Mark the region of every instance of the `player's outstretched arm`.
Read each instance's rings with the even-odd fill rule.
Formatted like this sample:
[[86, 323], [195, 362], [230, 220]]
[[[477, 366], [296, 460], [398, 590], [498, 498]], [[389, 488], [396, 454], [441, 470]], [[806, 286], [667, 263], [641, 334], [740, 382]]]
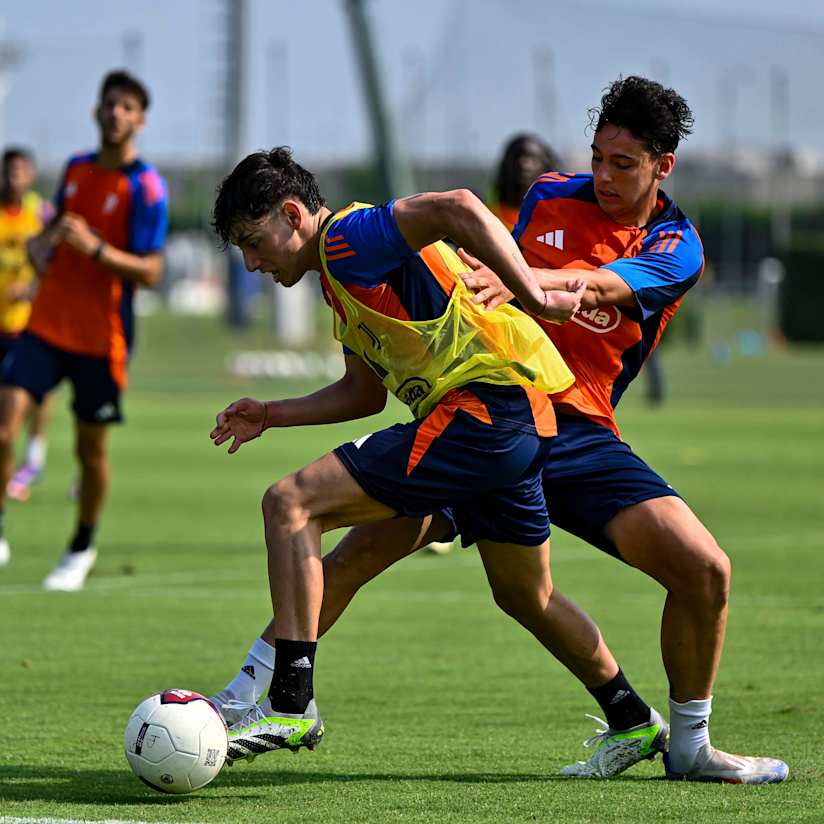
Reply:
[[550, 299], [538, 283], [513, 239], [503, 225], [470, 190], [456, 190], [442, 193], [425, 193], [397, 200], [394, 206], [394, 216], [401, 233], [412, 248], [419, 249], [446, 236], [475, 256], [499, 276], [508, 289], [518, 298], [527, 313], [550, 320], [566, 320], [578, 309], [580, 298], [578, 289], [571, 291], [567, 296]]
[[[541, 288], [551, 294], [554, 290], [571, 291], [580, 283], [585, 284], [581, 300], [581, 306], [586, 309], [609, 305], [628, 306], [637, 305], [633, 291], [623, 279], [615, 273], [607, 269], [542, 269], [533, 267], [532, 271]], [[473, 270], [462, 276], [465, 284], [475, 292], [473, 301], [492, 309], [513, 299], [513, 294], [493, 271], [462, 249], [458, 249], [458, 255]]]
[[228, 453], [233, 454], [242, 444], [259, 437], [267, 428], [327, 424], [366, 417], [382, 411], [386, 403], [387, 391], [369, 367], [356, 355], [346, 355], [346, 373], [339, 381], [304, 397], [282, 400], [260, 401], [246, 397], [230, 405], [216, 416], [216, 424], [210, 435], [216, 446], [232, 438]]

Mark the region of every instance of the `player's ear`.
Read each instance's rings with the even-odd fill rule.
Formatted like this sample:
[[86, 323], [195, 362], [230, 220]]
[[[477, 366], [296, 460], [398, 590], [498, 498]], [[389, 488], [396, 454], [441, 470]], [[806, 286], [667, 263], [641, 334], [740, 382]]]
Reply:
[[656, 179], [663, 180], [671, 174], [675, 164], [675, 154], [671, 152], [665, 152], [658, 157], [657, 164]]
[[281, 212], [286, 218], [291, 228], [296, 232], [301, 226], [303, 221], [303, 217], [298, 203], [294, 200], [290, 199], [286, 199], [281, 206]]

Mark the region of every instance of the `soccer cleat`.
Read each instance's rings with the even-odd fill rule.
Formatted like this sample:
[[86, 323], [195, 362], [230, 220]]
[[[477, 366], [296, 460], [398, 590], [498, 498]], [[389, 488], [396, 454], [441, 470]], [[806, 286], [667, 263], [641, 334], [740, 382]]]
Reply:
[[7, 484], [7, 493], [8, 497], [16, 501], [25, 502], [31, 497], [31, 488], [40, 478], [41, 474], [41, 470], [30, 464], [24, 462], [14, 474]]
[[252, 703], [236, 700], [227, 688], [207, 698], [207, 699], [221, 716], [228, 727], [231, 727], [243, 719], [249, 713]]
[[787, 778], [789, 770], [787, 764], [775, 758], [741, 756], [721, 751], [705, 743], [699, 750], [692, 768], [686, 773], [676, 772], [670, 769], [667, 754], [663, 755], [667, 780], [677, 780], [738, 784], [767, 784], [780, 783]]
[[0, 538], [0, 568], [8, 565], [11, 556], [10, 547], [7, 539], [3, 537], [4, 538]]
[[626, 730], [613, 730], [600, 718], [587, 714], [587, 717], [597, 722], [601, 728], [591, 737], [584, 742], [584, 746], [588, 748], [597, 745], [595, 752], [585, 761], [580, 761], [562, 768], [559, 774], [569, 777], [607, 779], [616, 776], [637, 763], [645, 759], [653, 759], [658, 752], [665, 752], [668, 735], [668, 725], [655, 709], [651, 709], [649, 721]]
[[55, 568], [43, 581], [43, 588], [52, 591], [77, 591], [83, 588], [86, 579], [94, 566], [97, 556], [97, 552], [93, 547], [79, 552], [65, 552]]
[[424, 547], [424, 551], [431, 554], [444, 555], [449, 553], [456, 547], [456, 538], [451, 541], [442, 541], [444, 542], [436, 541], [430, 543]]
[[304, 713], [300, 715], [276, 713], [267, 698], [262, 705], [230, 700], [224, 707], [228, 710], [244, 710], [245, 714], [241, 720], [229, 728], [229, 740], [227, 758], [228, 763], [243, 759], [251, 761], [260, 754], [280, 749], [288, 749], [296, 753], [301, 747], [313, 750], [320, 744], [324, 731], [324, 724], [319, 715], [315, 701], [310, 701]]

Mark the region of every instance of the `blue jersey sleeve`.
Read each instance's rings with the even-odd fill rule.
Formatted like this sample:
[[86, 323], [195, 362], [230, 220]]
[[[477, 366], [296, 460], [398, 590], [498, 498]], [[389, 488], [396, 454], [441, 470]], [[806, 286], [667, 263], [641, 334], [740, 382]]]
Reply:
[[324, 247], [328, 268], [333, 277], [339, 282], [368, 288], [376, 286], [386, 281], [387, 276], [409, 258], [417, 254], [409, 246], [397, 227], [394, 216], [394, 200], [383, 205], [356, 210], [334, 220], [327, 232]]
[[633, 290], [644, 320], [671, 304], [680, 297], [697, 282], [703, 269], [703, 250], [697, 234], [687, 221], [657, 227], [644, 241], [638, 256], [619, 259], [602, 267], [618, 274]]
[[168, 197], [165, 182], [153, 168], [147, 167], [132, 179], [133, 197], [129, 220], [129, 251], [139, 254], [161, 251], [164, 245], [168, 226]]

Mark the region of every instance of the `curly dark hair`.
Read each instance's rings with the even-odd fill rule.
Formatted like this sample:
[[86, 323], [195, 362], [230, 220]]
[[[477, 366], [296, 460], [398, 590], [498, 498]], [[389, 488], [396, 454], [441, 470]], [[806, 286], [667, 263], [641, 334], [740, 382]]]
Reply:
[[213, 213], [212, 226], [224, 245], [229, 245], [232, 229], [238, 221], [256, 221], [264, 217], [277, 207], [284, 198], [291, 196], [298, 198], [306, 207], [311, 214], [316, 214], [325, 203], [314, 176], [307, 170], [294, 161], [290, 147], [282, 146], [266, 151], [260, 151], [245, 157], [219, 185]]
[[600, 106], [589, 109], [590, 123], [596, 134], [607, 123], [626, 129], [638, 140], [643, 141], [651, 152], [657, 155], [675, 151], [680, 141], [692, 132], [694, 117], [685, 100], [674, 90], [649, 79], [637, 76], [630, 76], [615, 81], [605, 90]]

